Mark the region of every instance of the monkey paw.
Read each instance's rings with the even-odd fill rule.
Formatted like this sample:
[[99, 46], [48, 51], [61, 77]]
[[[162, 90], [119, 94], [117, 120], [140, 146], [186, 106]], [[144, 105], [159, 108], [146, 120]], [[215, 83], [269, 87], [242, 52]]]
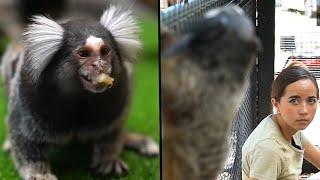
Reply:
[[92, 166], [94, 169], [95, 167], [96, 172], [101, 175], [105, 175], [112, 174], [119, 176], [126, 175], [128, 172], [128, 168], [127, 164], [120, 159], [116, 159], [118, 160], [108, 160], [102, 161], [97, 164]]
[[7, 138], [4, 143], [2, 147], [3, 151], [5, 152], [9, 152], [11, 149], [11, 143], [9, 139]]
[[140, 154], [148, 156], [155, 156], [159, 155], [159, 148], [156, 142], [150, 137], [139, 134], [133, 133], [127, 133], [125, 139], [125, 146], [130, 149], [132, 149], [138, 151]]
[[159, 155], [159, 148], [155, 141], [153, 139], [149, 138], [145, 138], [143, 142], [142, 141], [140, 145], [139, 143], [137, 150], [138, 148], [139, 153], [140, 153], [147, 156], [155, 156]]
[[30, 175], [30, 176], [25, 179], [27, 180], [58, 180], [56, 176], [52, 174], [48, 173], [46, 174], [36, 174]]

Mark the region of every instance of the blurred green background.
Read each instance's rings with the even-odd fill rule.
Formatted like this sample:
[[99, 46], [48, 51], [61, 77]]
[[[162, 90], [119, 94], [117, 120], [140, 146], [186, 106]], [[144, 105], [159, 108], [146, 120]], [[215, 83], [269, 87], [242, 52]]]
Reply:
[[[141, 52], [139, 62], [135, 65], [134, 88], [134, 92], [131, 109], [126, 125], [126, 129], [132, 131], [152, 136], [158, 144], [160, 139], [159, 122], [159, 106], [158, 56], [158, 25], [156, 17], [154, 19], [150, 18], [140, 18], [140, 24], [142, 28], [141, 37], [143, 41], [143, 51]], [[59, 179], [64, 180], [85, 180], [102, 179], [89, 173], [88, 167], [91, 159], [90, 148], [83, 146], [73, 144], [63, 148], [59, 148], [53, 152], [52, 159], [52, 169]], [[125, 177], [112, 177], [107, 179], [114, 179], [135, 180], [146, 179], [155, 180], [160, 179], [160, 162], [159, 157], [151, 158], [143, 156], [133, 151], [125, 150], [122, 156], [123, 160], [129, 165], [129, 174]], [[16, 180], [20, 179], [15, 169], [10, 155], [0, 150], [0, 180]], [[7, 109], [7, 99], [4, 94], [2, 81], [0, 87], [0, 144], [1, 146], [5, 138], [6, 126], [5, 128], [4, 121]], [[8, 37], [1, 36], [0, 39], [0, 52], [8, 41]]]

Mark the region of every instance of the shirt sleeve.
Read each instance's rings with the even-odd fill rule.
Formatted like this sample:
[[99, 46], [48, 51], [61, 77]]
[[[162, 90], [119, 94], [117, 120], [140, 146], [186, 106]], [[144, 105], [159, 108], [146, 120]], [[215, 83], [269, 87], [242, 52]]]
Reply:
[[310, 142], [309, 141], [305, 135], [304, 135], [302, 131], [299, 131], [300, 133], [301, 145], [304, 150], [305, 143], [306, 145], [306, 142]]
[[277, 148], [276, 143], [272, 140], [266, 140], [262, 142], [258, 144], [257, 144], [252, 153], [248, 155], [249, 157], [249, 162], [250, 166], [249, 173], [249, 177], [258, 179], [273, 180], [278, 179], [276, 178], [280, 175], [281, 169], [281, 161], [279, 151], [277, 151], [276, 146]]

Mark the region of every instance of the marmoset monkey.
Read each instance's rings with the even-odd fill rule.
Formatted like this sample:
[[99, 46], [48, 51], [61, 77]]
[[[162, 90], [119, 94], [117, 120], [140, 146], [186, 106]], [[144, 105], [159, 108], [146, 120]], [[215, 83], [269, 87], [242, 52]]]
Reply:
[[111, 4], [104, 12], [99, 22], [87, 20], [73, 20], [60, 24], [44, 16], [36, 16], [32, 18], [33, 23], [28, 26], [23, 36], [24, 42], [17, 48], [9, 48], [3, 59], [2, 70], [9, 102], [7, 122], [9, 132], [4, 148], [10, 149], [15, 165], [23, 179], [32, 180], [53, 180], [58, 179], [50, 172], [49, 153], [53, 146], [66, 143], [73, 139], [92, 140], [94, 145], [93, 150], [92, 166], [102, 175], [113, 173], [121, 175], [127, 172], [128, 168], [126, 164], [120, 157], [124, 144], [148, 155], [155, 155], [159, 153], [157, 145], [149, 138], [140, 136], [136, 134], [124, 134], [123, 129], [124, 120], [127, 113], [131, 90], [132, 62], [136, 61], [138, 52], [141, 48], [141, 43], [138, 37], [139, 29], [137, 22], [128, 8], [122, 8]]
[[222, 169], [228, 149], [228, 137], [230, 126], [235, 114], [238, 105], [241, 101], [248, 83], [247, 77], [255, 61], [256, 53], [259, 46], [259, 42], [255, 34], [255, 29], [250, 20], [239, 7], [231, 6], [208, 11], [203, 18], [193, 24], [179, 37], [173, 36], [169, 29], [162, 28], [161, 37], [162, 54], [161, 59], [161, 86], [162, 136], [162, 145], [163, 149], [162, 166], [164, 180], [214, 180]]

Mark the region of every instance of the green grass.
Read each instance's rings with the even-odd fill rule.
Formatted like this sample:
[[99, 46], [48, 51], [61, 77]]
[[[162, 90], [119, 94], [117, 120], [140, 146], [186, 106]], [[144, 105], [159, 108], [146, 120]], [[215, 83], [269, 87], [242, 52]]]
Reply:
[[[150, 135], [159, 143], [160, 138], [159, 123], [159, 115], [158, 60], [158, 27], [157, 20], [143, 19], [141, 22], [142, 30], [141, 37], [143, 41], [143, 51], [140, 55], [139, 62], [135, 65], [134, 88], [134, 92], [131, 109], [126, 125], [126, 129], [132, 131]], [[87, 168], [91, 157], [90, 150], [84, 146], [78, 145], [71, 145], [65, 148], [56, 150], [53, 154], [52, 161], [52, 168], [54, 173], [62, 180], [85, 180], [102, 179], [91, 174]], [[129, 165], [129, 172], [128, 176], [119, 178], [113, 177], [107, 179], [118, 179], [131, 180], [150, 179], [155, 180], [160, 179], [160, 164], [159, 157], [155, 158], [148, 158], [134, 152], [127, 150], [126, 149], [122, 155], [123, 160]], [[6, 154], [2, 151], [0, 151], [0, 180], [16, 180], [20, 179], [15, 169], [10, 155]], [[4, 124], [5, 115], [7, 110], [7, 101], [3, 91], [3, 87], [0, 85], [0, 144], [3, 143], [5, 136], [6, 128]]]

